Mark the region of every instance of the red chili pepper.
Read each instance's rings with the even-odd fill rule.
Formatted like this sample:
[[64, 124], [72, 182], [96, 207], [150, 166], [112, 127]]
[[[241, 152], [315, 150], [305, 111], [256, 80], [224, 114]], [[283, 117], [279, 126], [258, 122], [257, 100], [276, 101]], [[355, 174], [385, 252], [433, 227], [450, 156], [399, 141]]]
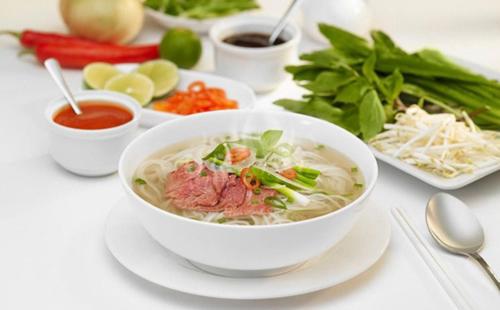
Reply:
[[243, 168], [240, 173], [240, 177], [243, 184], [247, 189], [252, 190], [253, 190], [257, 188], [262, 184], [260, 182], [255, 175], [250, 169], [251, 168]]
[[41, 32], [29, 30], [26, 30], [21, 32], [9, 31], [0, 31], [0, 34], [8, 34], [14, 36], [18, 38], [23, 47], [30, 48], [36, 47], [43, 44], [56, 44], [79, 45], [99, 45], [120, 46], [114, 44], [97, 42], [90, 40], [81, 38], [74, 36], [55, 33], [45, 32]]
[[113, 46], [104, 44], [95, 44], [91, 46], [80, 45], [54, 44], [43, 44], [35, 47], [35, 53], [39, 62], [42, 63], [49, 58], [53, 58], [57, 59], [62, 67], [69, 68], [82, 68], [86, 65], [93, 62], [122, 63], [144, 62], [145, 61], [159, 58], [159, 49], [158, 45], [117, 46]]

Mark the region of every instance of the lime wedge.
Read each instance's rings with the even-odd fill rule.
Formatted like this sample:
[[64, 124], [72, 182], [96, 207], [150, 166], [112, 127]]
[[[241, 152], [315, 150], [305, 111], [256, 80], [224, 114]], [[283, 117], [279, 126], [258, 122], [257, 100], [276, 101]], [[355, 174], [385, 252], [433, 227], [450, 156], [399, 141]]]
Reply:
[[134, 98], [143, 106], [147, 105], [153, 97], [154, 89], [154, 83], [146, 76], [142, 74], [138, 73], [129, 73], [125, 74], [120, 74], [111, 78], [110, 80], [106, 82], [104, 89], [107, 90], [119, 92], [130, 96]]
[[101, 62], [96, 62], [86, 65], [83, 70], [84, 84], [86, 88], [95, 89], [103, 89], [107, 81], [113, 77], [121, 73], [118, 69], [112, 65], [107, 63]]
[[178, 70], [176, 65], [170, 61], [164, 60], [154, 60], [143, 63], [135, 71], [147, 76], [153, 81], [154, 85], [154, 97], [160, 97], [165, 95], [169, 92], [175, 88], [179, 80]]

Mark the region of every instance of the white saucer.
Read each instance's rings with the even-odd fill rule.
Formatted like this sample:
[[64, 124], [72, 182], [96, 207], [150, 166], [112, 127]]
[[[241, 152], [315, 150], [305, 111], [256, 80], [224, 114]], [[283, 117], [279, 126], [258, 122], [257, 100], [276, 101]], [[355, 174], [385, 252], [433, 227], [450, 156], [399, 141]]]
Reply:
[[158, 285], [171, 289], [201, 296], [230, 299], [263, 299], [284, 297], [298, 295], [316, 291], [336, 285], [346, 281], [365, 271], [381, 257], [388, 245], [390, 238], [390, 222], [387, 212], [371, 202], [353, 229], [341, 242], [321, 256], [305, 263], [294, 270], [277, 276], [260, 278], [236, 278], [219, 276], [205, 272], [197, 268], [185, 259], [165, 249], [150, 237], [134, 216], [125, 198], [122, 198], [111, 211], [108, 217], [105, 232], [105, 239], [107, 246], [116, 259], [129, 270], [137, 275]]

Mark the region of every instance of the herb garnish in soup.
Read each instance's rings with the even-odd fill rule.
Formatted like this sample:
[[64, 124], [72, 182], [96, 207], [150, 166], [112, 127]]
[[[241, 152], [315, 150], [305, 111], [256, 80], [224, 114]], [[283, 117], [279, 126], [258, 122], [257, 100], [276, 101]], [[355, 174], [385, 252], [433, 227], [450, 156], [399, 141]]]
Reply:
[[307, 140], [286, 140], [282, 138], [283, 132], [279, 130], [269, 130], [259, 134], [243, 134], [192, 140], [166, 148], [154, 154], [140, 165], [136, 171], [132, 181], [134, 191], [144, 199], [157, 207], [184, 217], [207, 222], [224, 224], [253, 225], [281, 224], [305, 220], [323, 215], [341, 209], [358, 197], [364, 190], [363, 177], [356, 166], [348, 159], [338, 152], [326, 146]]

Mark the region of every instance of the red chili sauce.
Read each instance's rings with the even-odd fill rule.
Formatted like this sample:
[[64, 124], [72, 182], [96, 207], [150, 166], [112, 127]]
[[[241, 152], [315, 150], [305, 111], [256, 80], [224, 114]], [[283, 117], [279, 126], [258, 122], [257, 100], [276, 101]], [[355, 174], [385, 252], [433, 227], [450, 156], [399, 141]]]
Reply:
[[104, 129], [120, 126], [132, 120], [133, 116], [132, 112], [127, 108], [111, 102], [103, 101], [84, 101], [80, 102], [77, 102], [82, 112], [80, 115], [75, 114], [71, 107], [67, 105], [60, 109], [55, 115], [53, 121], [63, 126], [78, 129], [85, 129], [89, 130]]

